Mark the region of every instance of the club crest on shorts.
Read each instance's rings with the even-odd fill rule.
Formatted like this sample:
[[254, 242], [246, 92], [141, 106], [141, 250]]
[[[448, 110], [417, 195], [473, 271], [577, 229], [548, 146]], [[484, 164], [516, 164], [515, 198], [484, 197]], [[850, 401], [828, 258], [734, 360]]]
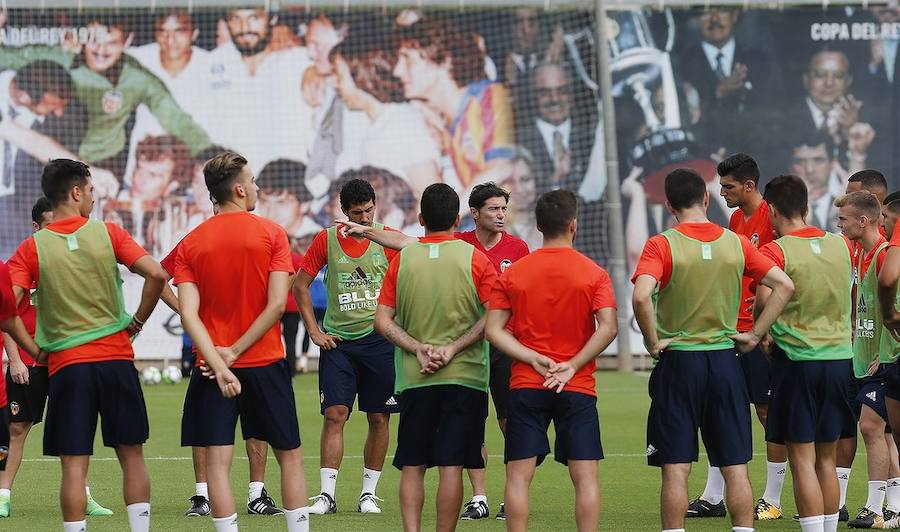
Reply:
[[121, 92], [113, 90], [105, 92], [102, 98], [102, 109], [107, 114], [113, 114], [117, 112], [122, 108], [123, 102], [123, 96]]
[[512, 261], [509, 259], [503, 259], [500, 263], [500, 269], [501, 273], [503, 272], [507, 269], [512, 265]]
[[18, 415], [20, 411], [20, 404], [14, 401], [9, 403], [10, 411], [13, 416], [14, 416]]

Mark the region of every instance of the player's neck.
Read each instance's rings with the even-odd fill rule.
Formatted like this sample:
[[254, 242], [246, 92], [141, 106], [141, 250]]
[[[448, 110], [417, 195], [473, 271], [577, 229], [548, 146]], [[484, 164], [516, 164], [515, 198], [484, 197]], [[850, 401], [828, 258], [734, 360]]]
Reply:
[[782, 221], [776, 231], [782, 236], [794, 233], [807, 228], [810, 227], [802, 217], [794, 219]]
[[247, 67], [248, 71], [251, 76], [255, 76], [256, 72], [261, 65], [263, 61], [267, 58], [270, 52], [269, 52], [268, 48], [252, 56], [244, 56], [243, 59], [244, 62]]
[[246, 206], [232, 200], [231, 201], [227, 201], [221, 204], [220, 203], [219, 214], [235, 212], [248, 212]]
[[76, 217], [83, 217], [78, 207], [73, 205], [61, 204], [54, 207], [53, 212], [53, 220], [62, 220], [67, 218]]
[[874, 249], [881, 238], [881, 236], [876, 226], [870, 226], [859, 241], [859, 242], [864, 252], [868, 254]]
[[751, 196], [751, 198], [740, 207], [743, 213], [745, 220], [748, 219], [757, 211], [763, 200], [762, 196], [757, 192]]
[[454, 235], [456, 228], [452, 227], [445, 231], [433, 231], [425, 230], [425, 238], [430, 238], [443, 237], [452, 239]]
[[499, 243], [502, 240], [503, 232], [497, 232], [484, 229], [476, 225], [475, 232], [476, 239], [478, 240], [485, 249], [490, 249]]
[[565, 235], [547, 238], [548, 237], [544, 237], [542, 245], [542, 248], [573, 248], [573, 235], [565, 234]]
[[160, 55], [161, 65], [166, 72], [173, 77], [177, 77], [187, 66], [190, 61], [192, 55], [192, 51], [190, 51], [184, 56], [176, 58], [171, 58], [161, 53]]
[[429, 99], [433, 107], [439, 111], [447, 123], [451, 123], [454, 119], [463, 99], [465, 92], [465, 87], [460, 87], [452, 82], [440, 84], [438, 88]]
[[697, 206], [696, 207], [692, 207], [676, 212], [675, 217], [679, 223], [708, 223], [709, 221], [706, 214], [706, 207]]

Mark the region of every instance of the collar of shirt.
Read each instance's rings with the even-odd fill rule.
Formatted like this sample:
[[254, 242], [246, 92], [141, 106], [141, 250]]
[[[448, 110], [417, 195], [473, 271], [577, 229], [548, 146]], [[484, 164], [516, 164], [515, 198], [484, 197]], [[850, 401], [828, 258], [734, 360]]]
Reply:
[[735, 39], [732, 37], [720, 48], [704, 41], [701, 44], [704, 53], [708, 61], [712, 71], [716, 72], [717, 62], [717, 54], [722, 53], [722, 68], [725, 76], [730, 76], [732, 72], [732, 68], [734, 59], [735, 47]]
[[568, 150], [571, 131], [571, 119], [567, 119], [561, 125], [553, 125], [541, 119], [536, 119], [537, 128], [540, 133], [548, 152], [552, 158], [555, 154], [554, 133], [558, 130], [562, 136], [563, 146]]

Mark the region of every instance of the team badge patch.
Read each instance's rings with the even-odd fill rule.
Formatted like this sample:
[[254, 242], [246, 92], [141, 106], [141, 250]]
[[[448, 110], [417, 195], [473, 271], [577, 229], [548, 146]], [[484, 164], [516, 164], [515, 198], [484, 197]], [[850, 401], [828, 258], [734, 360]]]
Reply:
[[15, 416], [19, 414], [20, 409], [20, 405], [16, 402], [10, 402], [9, 407], [10, 405], [10, 411], [13, 416]]
[[325, 400], [325, 396], [324, 392], [320, 392], [320, 404], [324, 404]]
[[512, 261], [509, 259], [503, 259], [500, 263], [500, 269], [501, 273], [505, 271], [512, 265]]
[[759, 235], [758, 233], [754, 233], [751, 237], [750, 242], [751, 240], [751, 244], [755, 247], [759, 247]]
[[123, 96], [121, 92], [113, 90], [105, 92], [102, 98], [102, 109], [107, 114], [113, 114], [117, 112], [122, 108], [123, 102]]

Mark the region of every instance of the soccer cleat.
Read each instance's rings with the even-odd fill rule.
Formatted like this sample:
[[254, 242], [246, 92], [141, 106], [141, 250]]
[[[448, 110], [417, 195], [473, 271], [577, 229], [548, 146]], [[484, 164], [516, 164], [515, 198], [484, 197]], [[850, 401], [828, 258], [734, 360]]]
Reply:
[[363, 493], [360, 497], [358, 505], [358, 512], [363, 513], [372, 513], [379, 514], [383, 512], [378, 505], [378, 501], [383, 501], [383, 499], [379, 498], [373, 494], [369, 493]]
[[206, 516], [210, 515], [210, 505], [208, 499], [205, 497], [200, 495], [196, 495], [189, 498], [191, 506], [184, 516], [192, 517], [195, 516]]
[[477, 501], [471, 500], [465, 504], [465, 508], [459, 519], [464, 520], [476, 520], [489, 517], [490, 513], [489, 509], [486, 503], [482, 501]]
[[317, 515], [333, 514], [337, 512], [337, 507], [336, 502], [328, 493], [321, 493], [318, 495], [309, 499], [314, 503], [309, 506], [309, 513]]
[[111, 516], [115, 513], [113, 511], [102, 506], [96, 502], [89, 493], [87, 496], [87, 502], [85, 512], [86, 516]]
[[506, 519], [505, 508], [505, 504], [501, 503], [498, 511], [496, 515], [496, 519], [499, 520], [505, 521]]
[[885, 521], [886, 522], [898, 515], [898, 513], [893, 511], [886, 507], [884, 507], [883, 510], [883, 514], [882, 514]]
[[719, 502], [718, 504], [713, 504], [699, 497], [690, 503], [685, 517], [692, 518], [719, 517], [726, 517], [726, 509], [724, 500]]
[[277, 507], [273, 499], [269, 497], [265, 488], [263, 488], [260, 497], [252, 501], [249, 501], [247, 507], [249, 515], [279, 515], [283, 514], [283, 511]]
[[884, 529], [900, 529], [900, 514], [892, 512], [892, 517], [889, 519], [885, 519], [885, 521], [881, 528]]
[[849, 512], [847, 509], [846, 504], [839, 509], [839, 522], [848, 522], [849, 520]]
[[0, 496], [0, 518], [5, 518], [10, 516], [11, 510], [11, 501], [9, 496], [2, 495], [4, 496]]
[[783, 518], [783, 513], [780, 507], [774, 505], [769, 503], [762, 498], [760, 498], [757, 502], [754, 513], [754, 520], [777, 520]]
[[847, 523], [849, 528], [863, 529], [880, 529], [884, 528], [885, 521], [882, 517], [866, 507], [862, 507], [859, 511], [858, 515]]

